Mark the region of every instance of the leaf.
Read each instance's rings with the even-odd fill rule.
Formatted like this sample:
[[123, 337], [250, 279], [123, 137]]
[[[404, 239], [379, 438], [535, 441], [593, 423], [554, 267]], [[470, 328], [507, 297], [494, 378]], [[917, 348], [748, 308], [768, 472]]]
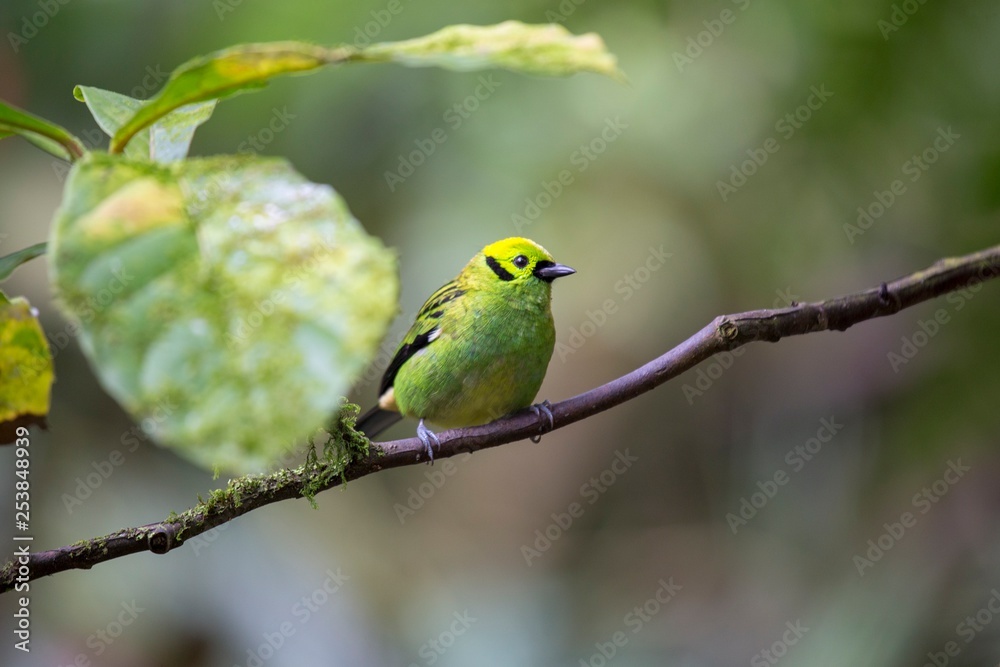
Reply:
[[461, 70], [469, 70], [496, 67], [543, 75], [567, 75], [588, 70], [620, 79], [625, 79], [600, 37], [595, 32], [575, 37], [559, 24], [529, 25], [514, 20], [491, 26], [454, 25], [420, 38], [405, 41], [375, 44], [363, 49], [345, 46], [330, 48], [293, 41], [241, 45], [193, 59], [174, 70], [164, 87], [115, 130], [109, 149], [111, 153], [121, 153], [135, 136], [171, 112], [189, 104], [219, 99], [265, 85], [273, 77], [285, 74], [308, 73], [328, 64], [351, 62], [379, 62], [392, 61], [412, 66], [437, 66]]
[[283, 160], [247, 156], [194, 159], [168, 165], [129, 161], [95, 152], [74, 166], [55, 225], [51, 262], [54, 284], [66, 315], [81, 324], [81, 344], [104, 387], [155, 437], [202, 465], [243, 471], [265, 467], [293, 442], [309, 435], [335, 415], [341, 398], [374, 354], [395, 311], [398, 286], [393, 255], [363, 230], [331, 187], [308, 182]]
[[9, 278], [16, 268], [25, 263], [45, 253], [47, 244], [43, 242], [28, 247], [0, 258], [0, 283]]
[[[125, 147], [124, 154], [131, 159], [149, 159], [164, 163], [182, 159], [186, 156], [196, 128], [209, 119], [214, 111], [216, 99], [205, 102], [182, 107], [169, 113], [151, 126], [137, 133]], [[101, 129], [111, 137], [144, 105], [143, 101], [125, 95], [88, 86], [75, 86], [74, 95], [78, 100], [85, 102]]]
[[62, 159], [72, 161], [82, 156], [86, 152], [83, 144], [66, 130], [61, 127], [0, 101], [0, 137], [15, 134], [23, 137], [41, 149]]
[[[143, 101], [122, 94], [93, 87], [77, 85], [74, 89], [74, 98], [85, 103], [100, 128], [110, 137], [143, 106]], [[136, 135], [125, 148], [124, 155], [134, 159], [149, 159], [150, 129], [145, 129]]]
[[50, 390], [54, 377], [51, 354], [44, 333], [34, 310], [24, 298], [9, 299], [0, 291], [0, 443], [4, 444], [14, 442], [18, 425], [44, 424], [49, 410]]
[[561, 76], [586, 71], [607, 75], [620, 80], [624, 78], [617, 65], [615, 56], [609, 53], [599, 35], [592, 33], [575, 36], [559, 24], [529, 25], [514, 20], [490, 26], [453, 25], [426, 36], [405, 41], [374, 44], [360, 52], [356, 59], [370, 61], [392, 61], [411, 66], [437, 66], [464, 71], [496, 67], [536, 74]]
[[190, 60], [174, 70], [164, 87], [115, 132], [110, 145], [110, 152], [119, 154], [135, 135], [176, 109], [193, 103], [219, 99], [265, 85], [270, 78], [278, 75], [308, 72], [344, 56], [343, 50], [333, 51], [317, 46], [299, 42], [276, 42], [241, 45]]
[[70, 154], [66, 148], [58, 142], [45, 136], [32, 133], [22, 135], [23, 138], [38, 148], [48, 153], [68, 162], [73, 162], [76, 158]]

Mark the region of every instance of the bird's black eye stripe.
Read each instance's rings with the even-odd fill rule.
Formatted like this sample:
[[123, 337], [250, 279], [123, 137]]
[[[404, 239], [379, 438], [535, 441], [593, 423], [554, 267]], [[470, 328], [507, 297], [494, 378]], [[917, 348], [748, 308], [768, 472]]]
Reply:
[[516, 267], [520, 268], [524, 268], [528, 263], [528, 258], [523, 255], [519, 255], [514, 258], [513, 262]]
[[514, 279], [514, 275], [505, 269], [498, 261], [495, 257], [487, 256], [486, 259], [487, 264], [492, 271], [496, 274], [498, 278], [504, 281], [510, 281]]

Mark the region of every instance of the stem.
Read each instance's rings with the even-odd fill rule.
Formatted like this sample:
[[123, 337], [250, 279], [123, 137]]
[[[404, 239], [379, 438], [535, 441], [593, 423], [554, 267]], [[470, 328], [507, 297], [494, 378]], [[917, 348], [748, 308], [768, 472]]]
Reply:
[[[941, 260], [928, 268], [874, 288], [841, 297], [774, 310], [760, 310], [721, 316], [663, 355], [628, 374], [573, 398], [551, 405], [555, 430], [619, 405], [670, 380], [713, 355], [756, 341], [775, 342], [785, 337], [829, 330], [843, 331], [857, 323], [889, 315], [931, 299], [1000, 276], [1000, 245], [963, 257]], [[373, 444], [370, 452], [343, 465], [332, 462], [313, 463], [263, 476], [253, 475], [231, 480], [227, 490], [183, 513], [160, 522], [122, 530], [62, 548], [31, 554], [25, 578], [19, 579], [17, 562], [9, 561], [0, 571], [0, 593], [10, 590], [16, 581], [31, 580], [72, 569], [83, 569], [136, 552], [165, 553], [183, 544], [185, 540], [271, 503], [313, 494], [385, 469], [416, 464], [423, 460], [425, 448], [417, 437]], [[527, 409], [483, 426], [445, 431], [439, 434], [441, 446], [435, 457], [444, 458], [510, 443], [537, 434], [546, 420]]]

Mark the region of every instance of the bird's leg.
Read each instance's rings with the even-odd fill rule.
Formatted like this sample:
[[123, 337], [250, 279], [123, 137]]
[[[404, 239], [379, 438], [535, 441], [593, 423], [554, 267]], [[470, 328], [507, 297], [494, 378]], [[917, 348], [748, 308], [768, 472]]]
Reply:
[[551, 408], [551, 403], [545, 399], [542, 403], [533, 405], [530, 408], [535, 415], [541, 420], [543, 416], [547, 419], [548, 425], [542, 424], [537, 434], [530, 437], [530, 441], [537, 444], [543, 435], [554, 428], [554, 417]]
[[424, 419], [420, 419], [417, 429], [417, 435], [425, 447], [429, 457], [429, 461], [432, 465], [434, 460], [433, 447], [435, 444], [440, 451], [440, 442], [436, 434], [427, 428], [424, 423]]

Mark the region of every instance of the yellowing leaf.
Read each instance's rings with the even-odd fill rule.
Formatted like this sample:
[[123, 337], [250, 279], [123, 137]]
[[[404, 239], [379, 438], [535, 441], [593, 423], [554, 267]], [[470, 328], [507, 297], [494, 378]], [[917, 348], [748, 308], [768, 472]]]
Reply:
[[590, 71], [620, 79], [624, 77], [617, 66], [616, 57], [607, 51], [602, 39], [595, 32], [575, 36], [559, 24], [529, 25], [514, 20], [490, 26], [460, 25], [449, 26], [427, 36], [404, 41], [375, 44], [361, 51], [355, 59], [375, 61], [389, 60], [412, 66], [439, 66], [460, 70], [473, 70], [495, 67], [543, 75], [568, 75], [579, 72]]
[[242, 45], [193, 59], [174, 70], [164, 87], [115, 132], [110, 147], [112, 153], [121, 152], [133, 136], [173, 111], [189, 104], [219, 99], [266, 84], [269, 79], [282, 74], [303, 73], [320, 67], [343, 54], [319, 46], [298, 42], [275, 42], [270, 43]]
[[79, 219], [77, 223], [86, 232], [88, 239], [104, 242], [110, 239], [117, 240], [147, 232], [158, 227], [185, 224], [184, 204], [179, 188], [174, 184], [161, 181], [153, 177], [141, 177], [125, 184], [101, 202], [90, 212]]
[[50, 389], [54, 379], [51, 354], [43, 331], [33, 310], [25, 299], [20, 297], [10, 300], [0, 291], [0, 443], [13, 443], [17, 426], [39, 423], [44, 424], [49, 410]]
[[[145, 130], [154, 126], [169, 114], [194, 103], [215, 101], [235, 94], [262, 87], [272, 78], [279, 75], [309, 73], [325, 65], [353, 62], [396, 62], [411, 66], [438, 66], [460, 70], [499, 68], [544, 75], [567, 75], [587, 70], [624, 80], [613, 55], [608, 52], [600, 36], [594, 33], [574, 36], [559, 24], [529, 25], [514, 20], [491, 26], [453, 25], [421, 38], [397, 42], [378, 43], [361, 49], [350, 46], [326, 47], [300, 42], [277, 42], [240, 45], [190, 60], [174, 70], [164, 87], [150, 100], [137, 107], [127, 119], [117, 119], [109, 152], [138, 156], [128, 148], [132, 141], [146, 142]], [[112, 107], [121, 106], [122, 100], [100, 100], [96, 89], [77, 88], [77, 96], [85, 99], [97, 117], [97, 106], [109, 102]], [[116, 117], [121, 109], [112, 109]]]

